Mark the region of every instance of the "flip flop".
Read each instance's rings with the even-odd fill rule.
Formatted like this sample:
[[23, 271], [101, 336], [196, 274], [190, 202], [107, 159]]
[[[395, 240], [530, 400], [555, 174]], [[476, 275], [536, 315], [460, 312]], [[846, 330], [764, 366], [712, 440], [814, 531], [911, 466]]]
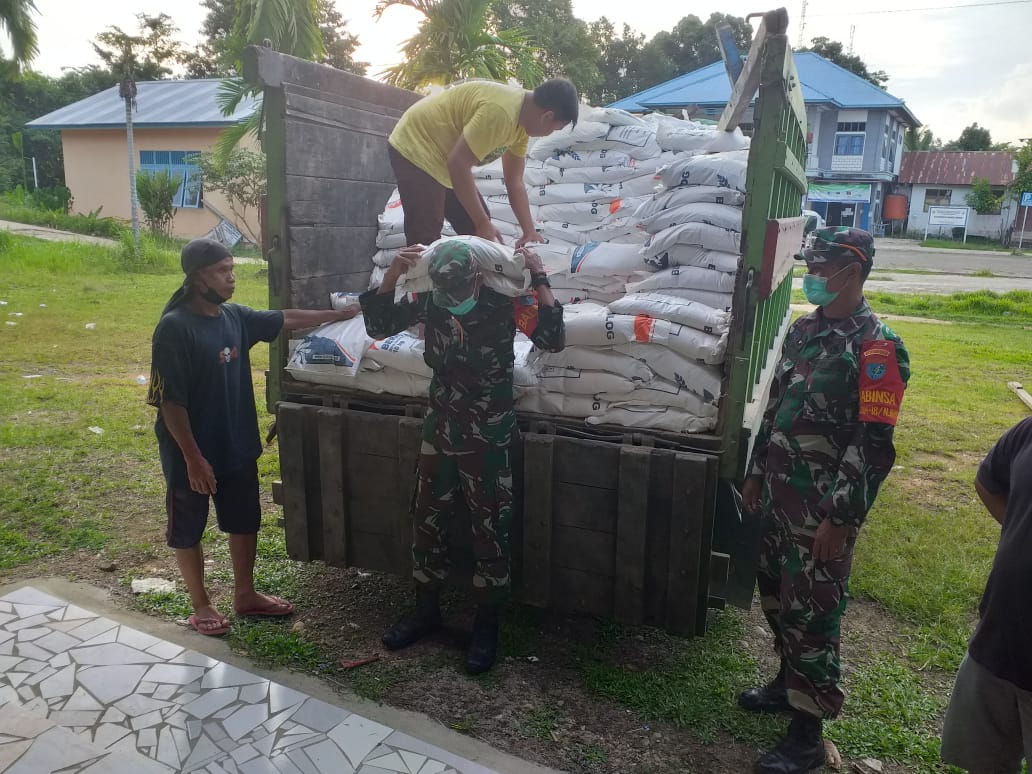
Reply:
[[188, 618], [188, 622], [197, 633], [207, 636], [222, 636], [229, 632], [231, 627], [228, 621], [219, 626], [212, 628], [211, 627], [205, 628], [202, 624], [211, 623], [218, 623], [221, 619], [212, 617], [210, 618], [201, 618], [196, 615], [192, 615]]
[[288, 601], [279, 597], [269, 595], [270, 604], [241, 610], [236, 610], [236, 615], [241, 616], [255, 616], [278, 617], [290, 615], [294, 612], [294, 605]]

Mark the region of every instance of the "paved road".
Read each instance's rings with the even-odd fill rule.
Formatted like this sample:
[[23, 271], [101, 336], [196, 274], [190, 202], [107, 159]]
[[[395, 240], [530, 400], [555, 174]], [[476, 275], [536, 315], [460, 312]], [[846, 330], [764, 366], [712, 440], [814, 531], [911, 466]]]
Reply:
[[50, 241], [72, 241], [109, 246], [114, 246], [118, 244], [115, 240], [99, 237], [63, 231], [46, 227], [6, 221], [0, 221], [0, 228], [24, 236], [33, 237]]
[[913, 269], [944, 272], [950, 274], [970, 274], [983, 270], [988, 270], [1001, 277], [1013, 277], [1032, 278], [1032, 256], [1014, 256], [1009, 253], [958, 249], [921, 248], [916, 241], [886, 238], [876, 240], [875, 269]]
[[[968, 275], [946, 274], [903, 274], [888, 272], [875, 272], [865, 284], [866, 291], [900, 294], [947, 294], [984, 289], [1000, 293], [1016, 290], [1032, 291], [1032, 278], [1006, 277], [975, 277]], [[795, 278], [793, 288], [802, 289], [802, 278]]]

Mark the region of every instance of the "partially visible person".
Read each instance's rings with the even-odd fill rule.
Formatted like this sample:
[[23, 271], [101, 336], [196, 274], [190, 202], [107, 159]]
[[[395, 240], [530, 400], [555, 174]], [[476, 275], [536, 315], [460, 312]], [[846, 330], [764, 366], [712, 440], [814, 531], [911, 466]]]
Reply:
[[166, 482], [167, 542], [174, 553], [194, 610], [188, 621], [202, 635], [223, 635], [231, 625], [212, 603], [205, 585], [202, 537], [213, 500], [220, 530], [227, 533], [234, 577], [234, 612], [240, 616], [283, 616], [293, 612], [292, 602], [256, 591], [253, 577], [261, 515], [257, 461], [262, 451], [249, 357], [250, 348], [259, 341], [273, 341], [282, 329], [305, 328], [354, 317], [359, 309], [258, 311], [228, 302], [235, 290], [234, 261], [229, 249], [214, 240], [196, 239], [185, 245], [180, 256], [185, 279], [166, 305], [152, 339], [152, 367], [147, 402], [158, 409], [155, 425], [161, 463]]
[[800, 774], [825, 763], [822, 722], [839, 715], [843, 700], [839, 654], [840, 631], [856, 539], [895, 458], [893, 434], [910, 370], [908, 354], [900, 338], [875, 316], [862, 294], [875, 254], [872, 235], [862, 229], [839, 227], [816, 230], [811, 245], [796, 257], [805, 261], [804, 293], [817, 310], [798, 319], [788, 331], [742, 491], [746, 510], [763, 514], [763, 542], [757, 579], [762, 608], [772, 630], [781, 668], [769, 684], [745, 691], [738, 701], [749, 712], [790, 712], [791, 720], [786, 738], [755, 762], [755, 774]]
[[1032, 417], [1028, 417], [1007, 431], [990, 451], [978, 469], [974, 488], [991, 516], [1002, 526], [999, 544], [979, 609], [980, 618], [956, 679], [944, 722], [941, 751], [943, 761], [976, 774], [1019, 774], [1023, 760], [1032, 767], [1032, 595]]
[[[472, 639], [464, 665], [472, 675], [489, 670], [496, 661], [500, 609], [510, 592], [510, 553], [509, 530], [512, 514], [512, 475], [509, 452], [517, 429], [514, 408], [513, 383], [515, 322], [513, 300], [487, 287], [466, 242], [456, 239], [437, 250], [429, 268], [434, 290], [395, 303], [396, 281], [418, 260], [422, 247], [405, 248], [388, 269], [381, 286], [360, 297], [368, 334], [381, 339], [419, 323], [425, 323], [425, 361], [434, 370], [429, 390], [429, 409], [424, 420], [413, 515], [413, 575], [416, 587], [416, 607], [388, 630], [382, 640], [390, 651], [405, 647], [441, 627], [440, 592], [449, 574], [448, 535], [457, 501], [462, 497], [471, 516], [474, 563], [472, 591], [477, 607]], [[551, 351], [562, 350], [565, 340], [562, 309], [552, 294], [540, 259], [535, 252], [525, 249], [525, 261], [538, 302], [537, 325], [530, 337], [537, 347]]]
[[579, 99], [575, 85], [564, 79], [551, 79], [529, 92], [520, 87], [488, 81], [469, 81], [417, 101], [403, 115], [388, 140], [390, 157], [404, 211], [404, 225], [407, 245], [430, 244], [440, 238], [445, 218], [451, 223], [457, 234], [478, 236], [495, 241], [501, 241], [484, 200], [477, 191], [472, 169], [494, 152], [505, 147], [502, 159], [504, 180], [509, 200], [522, 232], [515, 247], [543, 240], [535, 229], [523, 176], [529, 137], [544, 137], [578, 120]]

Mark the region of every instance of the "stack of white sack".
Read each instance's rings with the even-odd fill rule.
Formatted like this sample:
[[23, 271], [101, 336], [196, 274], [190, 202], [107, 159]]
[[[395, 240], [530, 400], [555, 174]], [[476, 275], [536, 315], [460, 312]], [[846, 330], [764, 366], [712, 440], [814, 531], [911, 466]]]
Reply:
[[[292, 352], [286, 368], [293, 378], [300, 381], [337, 387], [375, 394], [385, 394], [407, 397], [426, 397], [433, 372], [424, 359], [425, 345], [418, 326], [381, 340], [373, 340], [367, 335], [363, 316], [359, 314], [351, 320], [325, 324], [314, 330], [299, 341], [291, 341]], [[535, 385], [538, 377], [530, 370], [529, 361], [534, 346], [523, 334], [517, 333], [515, 343], [514, 383], [517, 390]]]
[[[389, 266], [400, 249], [406, 246], [406, 241], [404, 230], [404, 214], [398, 190], [394, 189], [383, 211], [378, 217], [378, 231], [376, 239], [377, 252], [371, 257], [374, 267], [373, 280], [369, 287], [376, 287], [382, 278], [382, 272], [375, 269], [384, 269]], [[446, 236], [456, 234], [450, 223], [445, 220], [442, 230], [442, 235]]]

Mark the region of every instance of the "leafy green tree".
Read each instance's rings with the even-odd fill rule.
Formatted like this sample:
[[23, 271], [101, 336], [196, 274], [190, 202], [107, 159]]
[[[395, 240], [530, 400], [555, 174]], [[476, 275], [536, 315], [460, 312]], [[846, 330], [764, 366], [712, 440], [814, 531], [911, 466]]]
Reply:
[[[234, 37], [239, 0], [202, 0], [202, 6], [208, 11], [200, 31], [204, 41], [182, 59], [190, 78], [226, 77], [239, 75], [238, 64], [242, 47]], [[315, 22], [322, 40], [323, 53], [317, 60], [324, 64], [359, 74], [365, 74], [367, 63], [355, 61], [353, 56], [358, 45], [358, 38], [348, 32], [346, 23], [333, 0], [315, 0]], [[290, 4], [296, 5], [299, 0], [290, 0]]]
[[266, 191], [266, 166], [264, 154], [236, 147], [224, 161], [211, 153], [201, 154], [197, 161], [202, 171], [202, 178], [207, 189], [220, 192], [225, 196], [237, 226], [241, 228], [253, 243], [260, 243], [260, 235], [253, 233], [248, 224], [247, 218], [249, 211], [259, 211]]
[[1000, 213], [1003, 196], [994, 193], [988, 179], [975, 176], [972, 181], [972, 190], [965, 195], [965, 203], [981, 215]]
[[182, 182], [180, 178], [174, 177], [167, 171], [156, 172], [141, 170], [136, 173], [136, 186], [140, 205], [149, 228], [154, 235], [168, 237], [171, 233], [172, 224], [176, 213], [174, 199]]
[[1021, 193], [1026, 192], [1032, 192], [1032, 139], [1026, 139], [1023, 145], [1015, 154], [1015, 159], [1018, 165], [1018, 170], [1012, 183], [1008, 190], [1016, 197], [1020, 197]]
[[491, 0], [381, 0], [375, 8], [378, 18], [390, 7], [399, 5], [412, 8], [424, 14], [417, 33], [406, 41], [403, 47], [404, 62], [387, 69], [384, 73], [388, 82], [399, 87], [420, 90], [432, 85], [444, 85], [464, 79], [479, 78], [504, 81], [512, 78], [530, 89], [544, 80], [544, 69], [538, 58], [538, 49], [531, 44], [525, 31], [520, 28], [499, 29], [490, 21]]
[[181, 52], [180, 44], [174, 38], [177, 29], [168, 15], [149, 16], [145, 14], [138, 14], [138, 35], [132, 35], [115, 26], [111, 26], [104, 32], [98, 34], [93, 45], [95, 51], [102, 61], [119, 80], [119, 97], [124, 101], [128, 152], [131, 221], [134, 243], [139, 244], [139, 213], [132, 113], [136, 107], [137, 81], [159, 79], [172, 72], [164, 63], [176, 60]]
[[814, 52], [853, 73], [861, 77], [880, 88], [884, 88], [890, 77], [883, 71], [871, 71], [859, 56], [847, 53], [842, 43], [822, 36], [812, 39], [809, 47], [800, 50]]
[[7, 34], [11, 42], [13, 62], [18, 66], [27, 65], [35, 56], [38, 52], [38, 36], [33, 14], [38, 12], [33, 0], [0, 0], [0, 26]]
[[522, 30], [526, 35], [528, 42], [538, 50], [535, 54], [542, 67], [546, 77], [565, 77], [574, 82], [582, 93], [591, 92], [602, 81], [599, 66], [599, 53], [587, 24], [573, 14], [571, 0], [493, 0], [490, 12], [492, 21], [499, 30]]
[[599, 61], [600, 81], [593, 90], [583, 90], [590, 104], [603, 105], [640, 91], [638, 74], [641, 52], [645, 43], [645, 35], [635, 32], [628, 24], [624, 24], [619, 36], [612, 22], [605, 16], [589, 25], [590, 33], [600, 53]]
[[943, 149], [949, 151], [987, 151], [992, 149], [992, 138], [989, 130], [980, 126], [975, 122], [964, 129], [958, 139], [947, 143]]
[[904, 137], [904, 149], [907, 151], [928, 151], [941, 149], [942, 145], [941, 141], [935, 136], [929, 127], [917, 128], [911, 128], [906, 129]]

